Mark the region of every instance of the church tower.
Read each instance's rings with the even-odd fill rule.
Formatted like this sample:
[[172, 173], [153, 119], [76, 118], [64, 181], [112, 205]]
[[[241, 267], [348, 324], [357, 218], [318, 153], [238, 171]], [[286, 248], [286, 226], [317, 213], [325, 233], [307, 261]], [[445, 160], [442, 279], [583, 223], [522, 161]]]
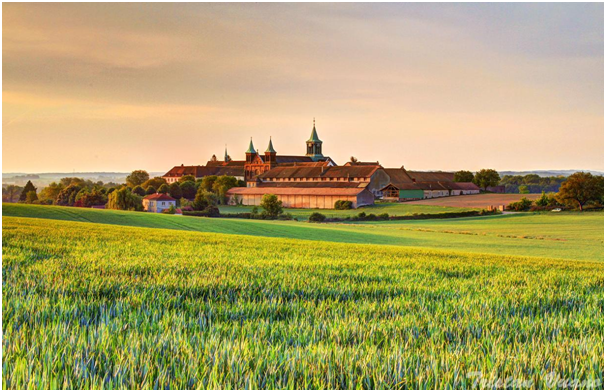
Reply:
[[313, 161], [317, 161], [324, 158], [322, 154], [322, 142], [318, 137], [315, 125], [315, 117], [313, 123], [313, 127], [311, 135], [309, 139], [306, 143], [307, 147], [307, 156], [311, 157]]
[[276, 150], [275, 152], [272, 142], [271, 137], [270, 135], [270, 139], [269, 144], [266, 151], [265, 152], [265, 163], [267, 164], [271, 164], [276, 163]]
[[252, 136], [249, 145], [249, 147], [245, 154], [246, 154], [246, 163], [252, 163], [253, 160], [257, 154], [256, 149], [255, 151], [254, 146], [252, 140]]

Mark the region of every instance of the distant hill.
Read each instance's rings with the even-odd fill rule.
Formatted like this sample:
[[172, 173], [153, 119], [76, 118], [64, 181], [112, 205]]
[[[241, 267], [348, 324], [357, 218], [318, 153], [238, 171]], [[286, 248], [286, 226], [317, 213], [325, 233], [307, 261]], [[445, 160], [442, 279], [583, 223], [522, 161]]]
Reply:
[[[42, 173], [21, 173], [13, 172], [11, 173], [2, 173], [2, 184], [13, 184], [22, 186], [30, 179], [35, 186], [45, 186], [54, 181], [56, 182], [65, 177], [78, 177], [86, 180], [99, 181], [106, 183], [111, 182], [120, 183], [124, 183], [126, 178], [131, 172], [64, 172]], [[165, 172], [149, 172], [150, 177], [162, 176]]]
[[589, 172], [594, 175], [603, 175], [604, 173], [600, 171], [582, 170], [541, 170], [519, 171], [499, 171], [500, 176], [509, 175], [514, 175], [512, 176], [520, 175], [522, 176], [530, 174], [536, 174], [542, 177], [564, 176], [568, 176], [576, 172], [580, 172], [581, 171], [585, 172]]

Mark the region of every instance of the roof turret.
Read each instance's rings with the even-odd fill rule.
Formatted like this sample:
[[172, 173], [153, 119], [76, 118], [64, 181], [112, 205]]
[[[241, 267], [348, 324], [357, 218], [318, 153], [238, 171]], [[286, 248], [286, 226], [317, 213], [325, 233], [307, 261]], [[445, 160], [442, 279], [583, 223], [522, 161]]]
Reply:
[[248, 153], [255, 154], [257, 153], [255, 149], [252, 140], [252, 136], [251, 138], [248, 149], [246, 152], [248, 155]]
[[269, 144], [266, 151], [264, 152], [269, 153], [276, 153], [276, 150], [275, 152], [272, 142], [271, 137], [270, 135], [270, 139]]
[[315, 119], [314, 117], [313, 123], [313, 127], [312, 132], [310, 138], [307, 142], [317, 142], [322, 143], [317, 134], [316, 128], [315, 125]]

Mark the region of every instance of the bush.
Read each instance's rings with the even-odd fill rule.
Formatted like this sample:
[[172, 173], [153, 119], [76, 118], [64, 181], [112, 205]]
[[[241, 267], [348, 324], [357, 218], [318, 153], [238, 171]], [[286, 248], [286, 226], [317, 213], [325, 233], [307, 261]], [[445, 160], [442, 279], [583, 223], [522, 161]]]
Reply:
[[270, 217], [276, 217], [282, 213], [282, 201], [278, 200], [277, 196], [272, 194], [264, 194], [260, 205], [264, 210], [265, 214]]
[[387, 213], [383, 213], [379, 215], [378, 214], [378, 218], [382, 220], [388, 220], [389, 218], [389, 214]]
[[194, 210], [202, 211], [211, 206], [215, 206], [217, 203], [217, 198], [215, 194], [211, 192], [205, 190], [204, 188], [200, 187], [197, 192], [195, 196], [194, 202], [191, 204]]
[[357, 216], [357, 218], [362, 219], [366, 218], [366, 213], [364, 212], [360, 212]]
[[520, 201], [516, 202], [510, 203], [507, 207], [508, 210], [519, 211], [525, 211], [529, 209], [532, 205], [533, 204], [531, 200], [530, 200], [525, 197], [523, 197]]
[[337, 210], [347, 210], [352, 209], [353, 205], [354, 204], [350, 201], [346, 200], [337, 200], [335, 203], [334, 208]]
[[105, 208], [112, 209], [120, 210], [137, 211], [143, 211], [142, 198], [137, 195], [132, 193], [127, 187], [124, 187], [119, 190], [112, 192], [108, 197], [108, 201]]
[[315, 212], [311, 214], [309, 218], [309, 222], [324, 222], [326, 218], [326, 216], [318, 212]]
[[220, 217], [221, 215], [219, 209], [215, 206], [208, 206], [208, 207], [201, 211], [183, 210], [182, 208], [182, 214], [185, 216], [209, 217]]
[[202, 212], [206, 215], [203, 216], [212, 217], [219, 217], [221, 216], [220, 211], [218, 207], [214, 205], [209, 205], [209, 206], [205, 208]]
[[176, 213], [176, 209], [174, 205], [171, 205], [169, 208], [162, 211], [163, 214], [174, 214]]

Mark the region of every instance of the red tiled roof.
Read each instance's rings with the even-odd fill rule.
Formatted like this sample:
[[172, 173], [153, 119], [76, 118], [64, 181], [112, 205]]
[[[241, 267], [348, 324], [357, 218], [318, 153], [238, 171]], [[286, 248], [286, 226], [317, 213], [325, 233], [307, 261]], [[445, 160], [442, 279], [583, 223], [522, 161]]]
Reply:
[[480, 188], [477, 185], [471, 182], [455, 182], [452, 189], [459, 190], [478, 190], [479, 192]]
[[272, 169], [258, 176], [264, 180], [275, 178], [353, 178], [367, 178], [373, 175], [382, 166], [334, 166], [330, 167], [288, 166], [289, 167], [281, 166]]
[[332, 182], [313, 182], [268, 182], [262, 183], [257, 187], [268, 188], [365, 188], [368, 186], [368, 182], [356, 182], [350, 181]]
[[146, 200], [151, 200], [170, 201], [175, 201], [175, 199], [170, 196], [166, 194], [155, 193], [155, 194], [148, 195], [143, 198]]
[[345, 163], [344, 166], [375, 166], [380, 165], [378, 161], [376, 162], [359, 162], [361, 161], [354, 162], [350, 162], [352, 161]]
[[294, 166], [305, 167], [324, 167], [328, 166], [329, 162], [330, 161], [319, 161], [315, 162], [311, 161], [313, 162], [293, 162], [279, 163], [278, 166], [283, 167], [290, 167]]
[[286, 187], [282, 188], [272, 187], [251, 187], [249, 188], [239, 187], [237, 188], [231, 188], [227, 193], [227, 195], [262, 195], [266, 194], [285, 195], [315, 195], [324, 196], [322, 195], [331, 196], [355, 196], [363, 192], [370, 192], [365, 188], [304, 188]]
[[276, 155], [276, 161], [278, 164], [282, 163], [303, 162], [313, 162], [312, 158], [308, 156], [294, 156], [280, 155]]

